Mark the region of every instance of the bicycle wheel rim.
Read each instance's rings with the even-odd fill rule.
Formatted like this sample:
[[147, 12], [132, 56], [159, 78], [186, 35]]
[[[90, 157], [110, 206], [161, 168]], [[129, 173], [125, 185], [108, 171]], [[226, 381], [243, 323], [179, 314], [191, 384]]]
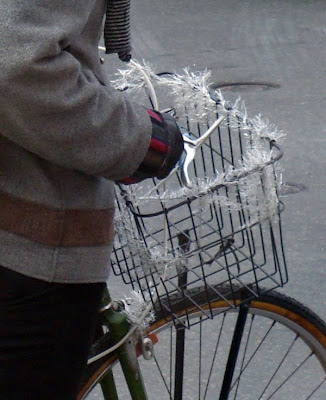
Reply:
[[[278, 293], [271, 292], [260, 299], [251, 302], [248, 315], [246, 332], [244, 334], [230, 390], [229, 399], [272, 399], [270, 400], [287, 398], [323, 400], [326, 396], [325, 372], [326, 368], [326, 326], [316, 315], [296, 301]], [[217, 301], [212, 305], [215, 315], [214, 319], [199, 323], [186, 332], [186, 351], [191, 353], [185, 355], [185, 373], [182, 399], [222, 399], [220, 392], [230, 344], [230, 324], [234, 326], [238, 309], [230, 309], [224, 301]], [[158, 367], [152, 362], [142, 362], [142, 368], [146, 386], [149, 390], [149, 398], [172, 399], [178, 398], [175, 394], [175, 344], [169, 342], [175, 339], [175, 331], [172, 321], [158, 320], [147, 330], [158, 332], [159, 342], [155, 347], [156, 356], [164, 359], [155, 378], [153, 370]], [[214, 341], [220, 340], [219, 346], [221, 350], [207, 342], [210, 332], [215, 332]], [[191, 318], [201, 319], [199, 311], [186, 310]], [[184, 313], [181, 304], [174, 306], [174, 313]], [[276, 353], [280, 354], [275, 364], [273, 360]], [[171, 349], [172, 357], [166, 356]], [[128, 398], [123, 391], [122, 399]], [[88, 386], [94, 386], [94, 379]], [[102, 373], [109, 369], [109, 364]]]

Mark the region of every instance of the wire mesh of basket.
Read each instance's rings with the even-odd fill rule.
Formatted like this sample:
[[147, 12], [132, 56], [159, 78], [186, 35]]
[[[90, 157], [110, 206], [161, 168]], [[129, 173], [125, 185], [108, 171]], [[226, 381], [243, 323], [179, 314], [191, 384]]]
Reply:
[[[284, 285], [288, 279], [282, 239], [281, 218], [282, 205], [278, 196], [278, 177], [276, 169], [276, 162], [282, 154], [270, 126], [259, 117], [250, 120], [243, 111], [225, 102], [220, 93], [211, 94], [204, 84], [198, 88], [194, 82], [195, 76], [187, 74], [183, 88], [174, 93], [178, 100], [172, 107], [177, 116], [182, 131], [191, 138], [198, 139], [223, 115], [223, 120], [198, 150], [194, 160], [189, 167], [189, 176], [192, 183], [188, 188], [183, 185], [181, 171], [177, 170], [164, 182], [152, 179], [135, 186], [118, 185], [116, 189], [116, 236], [112, 258], [113, 272], [141, 293], [145, 301], [152, 301], [156, 310], [183, 326], [188, 327], [191, 323], [186, 314], [187, 309], [198, 309], [205, 319], [214, 317], [211, 306], [215, 301], [223, 301], [226, 307], [239, 307], [234, 297], [237, 291], [245, 292], [244, 299], [258, 297], [264, 292]], [[172, 312], [176, 303], [185, 303], [185, 308], [180, 304], [178, 313]], [[174, 87], [171, 82], [166, 88]]]

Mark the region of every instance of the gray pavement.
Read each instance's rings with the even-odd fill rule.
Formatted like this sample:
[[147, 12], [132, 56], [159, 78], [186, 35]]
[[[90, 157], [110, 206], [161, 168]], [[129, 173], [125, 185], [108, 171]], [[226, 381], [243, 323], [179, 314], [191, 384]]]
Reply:
[[[260, 86], [249, 86], [240, 90], [224, 90], [224, 96], [229, 99], [239, 94], [245, 102], [251, 117], [260, 112], [288, 135], [284, 144], [283, 181], [301, 185], [306, 189], [295, 194], [289, 194], [283, 198], [286, 206], [283, 218], [287, 259], [290, 275], [290, 282], [283, 291], [299, 299], [326, 319], [326, 254], [325, 249], [326, 227], [325, 217], [326, 201], [326, 94], [326, 2], [322, 0], [230, 0], [226, 1], [216, 0], [163, 0], [133, 0], [133, 35], [134, 57], [139, 60], [144, 59], [157, 67], [158, 71], [178, 71], [187, 66], [197, 71], [207, 68], [212, 71], [212, 81], [218, 84], [243, 83], [268, 83], [279, 87], [265, 90]], [[114, 58], [106, 63], [109, 73], [120, 65]]]
[[[188, 66], [197, 71], [207, 68], [212, 71], [212, 81], [219, 85], [235, 83], [265, 83], [278, 86], [265, 91], [261, 86], [249, 86], [240, 90], [224, 90], [224, 97], [232, 99], [240, 95], [245, 102], [251, 116], [260, 113], [286, 133], [287, 137], [283, 146], [285, 153], [283, 160], [283, 181], [302, 186], [306, 189], [295, 194], [288, 194], [283, 199], [286, 205], [283, 218], [286, 252], [291, 282], [284, 288], [285, 292], [301, 301], [326, 319], [326, 254], [325, 250], [326, 228], [325, 216], [326, 202], [326, 109], [325, 93], [326, 83], [326, 2], [322, 0], [224, 0], [133, 0], [133, 35], [134, 57], [139, 60], [144, 59], [157, 67], [158, 71], [178, 71]], [[118, 296], [131, 289], [122, 285], [118, 278], [113, 277], [108, 281], [113, 295]], [[122, 66], [115, 56], [110, 56], [105, 65], [109, 75]], [[103, 398], [96, 392], [90, 397], [95, 400]]]
[[[223, 91], [225, 97], [232, 99], [239, 95], [245, 102], [250, 116], [260, 113], [286, 133], [287, 137], [283, 145], [283, 181], [305, 188], [295, 194], [288, 194], [283, 197], [286, 207], [282, 216], [290, 281], [283, 291], [299, 300], [326, 319], [326, 253], [325, 249], [326, 229], [326, 93], [326, 0], [169, 0], [133, 0], [133, 34], [134, 58], [140, 60], [144, 59], [157, 67], [157, 71], [179, 71], [188, 66], [195, 72], [209, 68], [212, 72], [212, 81], [219, 85], [237, 83], [265, 83], [275, 87], [264, 90], [263, 86], [243, 86], [237, 89]], [[108, 283], [115, 296], [129, 291], [113, 276]], [[106, 64], [109, 75], [122, 64], [111, 55]], [[94, 394], [94, 400], [101, 396]]]

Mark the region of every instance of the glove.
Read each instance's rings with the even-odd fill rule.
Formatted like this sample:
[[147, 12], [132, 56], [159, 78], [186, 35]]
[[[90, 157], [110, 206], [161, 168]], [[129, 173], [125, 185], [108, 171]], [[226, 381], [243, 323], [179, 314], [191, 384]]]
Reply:
[[174, 118], [167, 114], [162, 114], [153, 110], [146, 110], [151, 119], [152, 125], [152, 134], [149, 148], [144, 159], [132, 176], [119, 181], [119, 183], [128, 184], [137, 183], [147, 178], [156, 177], [160, 179], [167, 177], [181, 157], [183, 150], [183, 136]]

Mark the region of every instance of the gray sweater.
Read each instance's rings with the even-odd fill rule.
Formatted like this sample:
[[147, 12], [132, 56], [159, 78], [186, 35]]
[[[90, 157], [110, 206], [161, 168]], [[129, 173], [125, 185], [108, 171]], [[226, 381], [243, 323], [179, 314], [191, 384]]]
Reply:
[[[108, 211], [112, 210], [114, 203], [114, 181], [131, 175], [141, 162], [148, 148], [151, 132], [151, 122], [146, 112], [109, 86], [102, 70], [97, 47], [101, 36], [101, 28], [105, 11], [105, 0], [72, 0], [68, 1], [50, 0], [1, 0], [0, 7], [0, 188], [0, 265], [30, 276], [50, 281], [74, 283], [105, 281], [108, 277], [112, 239], [104, 231], [100, 239], [93, 238], [108, 224], [108, 232], [112, 223]], [[12, 212], [15, 217], [8, 217]]]

